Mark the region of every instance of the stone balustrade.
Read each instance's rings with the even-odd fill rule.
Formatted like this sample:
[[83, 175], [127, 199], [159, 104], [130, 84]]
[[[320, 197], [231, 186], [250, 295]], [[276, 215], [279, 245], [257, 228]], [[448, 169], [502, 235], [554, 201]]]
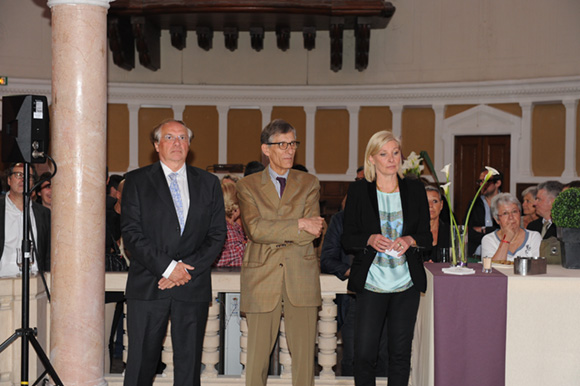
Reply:
[[[320, 278], [322, 291], [322, 306], [319, 313], [317, 355], [318, 363], [321, 368], [316, 380], [316, 386], [345, 385], [353, 385], [352, 377], [336, 377], [333, 368], [337, 363], [337, 327], [336, 323], [337, 307], [334, 301], [336, 294], [346, 293], [346, 283], [331, 275], [322, 274]], [[219, 304], [213, 301], [210, 308], [204, 343], [202, 361], [203, 365], [202, 384], [224, 386], [245, 385], [244, 371], [240, 376], [219, 375], [217, 368], [220, 357], [220, 335]], [[20, 279], [15, 278], [0, 279], [0, 329], [2, 341], [12, 334], [14, 329], [19, 328], [20, 312]], [[48, 353], [49, 314], [50, 308], [43, 291], [42, 284], [38, 277], [32, 277], [31, 282], [31, 326], [39, 326], [40, 342]], [[0, 355], [0, 386], [10, 385], [19, 383], [20, 344], [14, 344]], [[239, 269], [217, 269], [212, 274], [212, 288], [215, 300], [219, 293], [240, 293]], [[286, 340], [283, 319], [280, 330], [280, 345], [279, 361], [282, 366], [280, 376], [270, 376], [269, 384], [278, 385], [291, 385], [291, 359]], [[167, 365], [163, 375], [156, 378], [155, 385], [173, 384], [173, 370], [171, 341], [168, 327], [168, 335], [163, 348], [162, 359]], [[106, 291], [125, 291], [126, 273], [106, 273]], [[242, 317], [240, 325], [241, 332], [240, 345], [240, 364], [246, 365], [247, 331], [246, 319]], [[106, 374], [106, 380], [110, 386], [122, 386], [123, 376], [118, 374]], [[38, 364], [31, 354], [31, 374], [42, 373], [42, 365]], [[107, 340], [109, 327], [105, 325]], [[50, 275], [47, 280], [50, 284]], [[127, 343], [125, 334], [125, 347]]]

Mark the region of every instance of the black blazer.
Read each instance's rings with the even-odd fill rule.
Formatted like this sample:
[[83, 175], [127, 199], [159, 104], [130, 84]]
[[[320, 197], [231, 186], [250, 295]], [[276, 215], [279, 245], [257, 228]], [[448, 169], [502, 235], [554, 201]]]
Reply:
[[[536, 231], [541, 234], [542, 229], [543, 225], [543, 218], [539, 218], [529, 223], [527, 227], [528, 230]], [[551, 237], [557, 237], [557, 226], [553, 223], [552, 223], [547, 230], [545, 235], [543, 236], [543, 240], [545, 240]]]
[[[32, 202], [32, 209], [36, 224], [37, 233], [35, 243], [36, 243], [37, 253], [36, 257], [38, 261], [38, 266], [41, 271], [50, 271], [50, 251], [51, 211], [47, 208], [35, 202]], [[5, 224], [6, 194], [0, 198], [0, 259], [2, 258], [5, 238]]]
[[[181, 235], [179, 223], [167, 181], [159, 161], [157, 163], [138, 169], [127, 174], [123, 191], [121, 215], [121, 227], [123, 239], [126, 247], [130, 252], [131, 260], [125, 297], [144, 300], [153, 300], [171, 297], [177, 300], [193, 302], [211, 301], [211, 284], [210, 269], [213, 262], [220, 253], [226, 236], [225, 213], [221, 187], [218, 178], [207, 172], [188, 165], [187, 170], [190, 204], [183, 235]], [[157, 284], [172, 260], [182, 261], [196, 268], [190, 272], [192, 278], [187, 284], [162, 291], [158, 289]]]
[[[369, 183], [364, 179], [351, 184], [349, 188], [344, 217], [344, 232], [342, 238], [342, 243], [345, 249], [355, 254], [351, 269], [348, 286], [349, 291], [361, 292], [364, 288], [368, 272], [377, 251], [373, 248], [367, 245], [368, 238], [373, 234], [380, 234], [381, 230], [376, 189], [376, 182]], [[409, 235], [414, 238], [418, 246], [425, 248], [432, 245], [432, 236], [430, 231], [428, 203], [424, 186], [418, 179], [399, 179], [399, 186], [403, 215], [403, 236]], [[410, 247], [405, 254], [414, 286], [421, 292], [426, 291], [426, 276], [421, 255], [418, 248]]]

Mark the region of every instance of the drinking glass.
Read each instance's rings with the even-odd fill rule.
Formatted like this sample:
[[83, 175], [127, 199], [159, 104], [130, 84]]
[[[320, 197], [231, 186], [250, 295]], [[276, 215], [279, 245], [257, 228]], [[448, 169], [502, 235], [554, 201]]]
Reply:
[[483, 267], [482, 272], [485, 273], [492, 273], [492, 257], [482, 257], [482, 261]]

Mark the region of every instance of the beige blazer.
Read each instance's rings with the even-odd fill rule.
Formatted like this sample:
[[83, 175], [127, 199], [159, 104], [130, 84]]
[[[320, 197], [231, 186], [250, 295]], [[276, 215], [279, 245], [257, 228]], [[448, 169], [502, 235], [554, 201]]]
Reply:
[[298, 230], [298, 218], [319, 216], [319, 203], [320, 187], [318, 179], [313, 175], [295, 170], [290, 170], [283, 196], [280, 198], [266, 168], [263, 172], [250, 175], [240, 180], [237, 184], [238, 196], [242, 221], [248, 239], [241, 270], [241, 312], [271, 312], [282, 299], [282, 284], [285, 283], [290, 302], [295, 306], [321, 306], [320, 281], [319, 277], [320, 271], [318, 259], [312, 243], [316, 237], [307, 232]]

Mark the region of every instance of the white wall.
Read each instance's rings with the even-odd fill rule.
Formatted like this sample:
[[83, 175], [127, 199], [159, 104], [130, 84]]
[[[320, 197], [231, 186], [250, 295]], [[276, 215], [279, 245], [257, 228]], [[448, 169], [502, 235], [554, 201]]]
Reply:
[[[137, 63], [135, 69], [129, 72], [119, 68], [109, 61], [109, 82], [238, 85], [311, 85], [390, 84], [525, 79], [579, 75], [580, 71], [580, 45], [576, 43], [580, 32], [580, 0], [391, 0], [398, 10], [386, 30], [372, 30], [369, 67], [361, 73], [354, 68], [354, 39], [352, 31], [345, 31], [344, 42], [343, 69], [336, 74], [330, 70], [329, 35], [324, 31], [318, 31], [315, 50], [309, 52], [304, 49], [301, 33], [292, 33], [289, 51], [283, 52], [276, 48], [275, 33], [266, 33], [263, 51], [256, 52], [250, 48], [250, 41], [248, 32], [240, 33], [238, 50], [231, 52], [224, 48], [222, 33], [214, 33], [213, 49], [207, 53], [198, 47], [195, 32], [189, 30], [186, 48], [182, 52], [171, 46], [168, 30], [162, 33], [161, 69], [153, 73]], [[50, 12], [44, 0], [0, 0], [0, 75], [23, 78], [49, 79], [51, 72]]]

